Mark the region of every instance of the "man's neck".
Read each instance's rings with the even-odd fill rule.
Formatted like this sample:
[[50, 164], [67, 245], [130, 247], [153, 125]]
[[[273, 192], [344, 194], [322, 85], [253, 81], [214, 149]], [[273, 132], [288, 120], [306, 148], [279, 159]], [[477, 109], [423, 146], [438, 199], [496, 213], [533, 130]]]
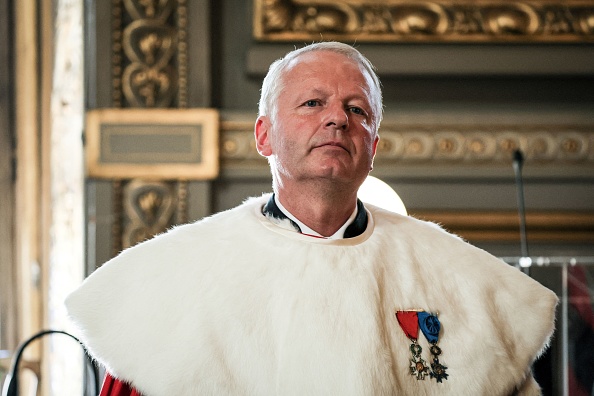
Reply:
[[330, 196], [325, 194], [306, 194], [303, 192], [292, 194], [282, 189], [278, 189], [277, 196], [280, 203], [294, 216], [300, 221], [316, 232], [323, 236], [330, 236], [343, 226], [352, 214], [357, 202], [356, 192], [350, 196], [343, 196], [339, 199], [334, 199]]

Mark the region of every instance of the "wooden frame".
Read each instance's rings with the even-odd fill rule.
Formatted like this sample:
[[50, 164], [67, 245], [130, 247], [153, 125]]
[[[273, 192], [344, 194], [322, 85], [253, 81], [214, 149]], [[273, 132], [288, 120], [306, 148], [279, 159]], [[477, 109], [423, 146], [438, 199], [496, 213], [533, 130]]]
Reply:
[[148, 179], [204, 180], [216, 178], [219, 171], [218, 129], [219, 119], [217, 109], [101, 109], [88, 112], [86, 123], [86, 143], [87, 171], [89, 177], [115, 179], [141, 178]]

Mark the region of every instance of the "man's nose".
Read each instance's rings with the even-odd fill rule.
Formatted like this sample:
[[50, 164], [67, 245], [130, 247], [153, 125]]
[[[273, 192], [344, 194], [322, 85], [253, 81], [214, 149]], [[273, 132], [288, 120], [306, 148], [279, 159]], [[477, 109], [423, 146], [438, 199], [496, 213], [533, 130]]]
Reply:
[[330, 104], [327, 109], [326, 116], [325, 125], [328, 127], [334, 127], [340, 129], [346, 130], [348, 126], [349, 121], [347, 112], [342, 104]]

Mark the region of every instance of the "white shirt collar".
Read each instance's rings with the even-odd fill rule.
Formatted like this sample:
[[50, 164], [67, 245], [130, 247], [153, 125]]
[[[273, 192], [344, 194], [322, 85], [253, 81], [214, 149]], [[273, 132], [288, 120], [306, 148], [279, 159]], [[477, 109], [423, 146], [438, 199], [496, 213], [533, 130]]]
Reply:
[[275, 194], [274, 198], [277, 206], [286, 216], [297, 224], [303, 234], [311, 235], [327, 239], [343, 239], [346, 228], [353, 222], [356, 217], [357, 213], [357, 204], [355, 207], [349, 218], [347, 220], [334, 234], [328, 237], [323, 236], [303, 223], [298, 219], [281, 204], [278, 198], [278, 194]]

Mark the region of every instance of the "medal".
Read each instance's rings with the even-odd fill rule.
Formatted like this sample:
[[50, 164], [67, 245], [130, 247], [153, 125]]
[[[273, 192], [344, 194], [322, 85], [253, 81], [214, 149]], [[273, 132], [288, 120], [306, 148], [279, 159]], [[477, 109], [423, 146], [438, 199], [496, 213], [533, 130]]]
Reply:
[[446, 372], [447, 367], [441, 364], [438, 357], [441, 353], [441, 348], [437, 344], [441, 327], [441, 325], [437, 316], [426, 312], [419, 312], [418, 314], [419, 326], [424, 336], [431, 345], [430, 352], [433, 358], [431, 365], [430, 377], [435, 378], [438, 383], [441, 383], [443, 379], [447, 380], [448, 376]]
[[[410, 310], [408, 311], [397, 311], [396, 315], [398, 322], [406, 335], [411, 341], [410, 349], [412, 356], [410, 363], [410, 374], [416, 376], [417, 380], [424, 380], [426, 375], [428, 375], [439, 383], [448, 378], [446, 371], [447, 367], [443, 365], [439, 362], [439, 355], [441, 355], [441, 349], [437, 344], [439, 340], [439, 333], [441, 329], [441, 325], [437, 315], [420, 310]], [[431, 346], [430, 351], [433, 360], [430, 368], [421, 357], [422, 348], [418, 343], [418, 338], [419, 328]]]
[[424, 380], [426, 375], [429, 373], [429, 368], [424, 360], [421, 358], [422, 348], [417, 342], [419, 329], [419, 323], [417, 315], [417, 311], [397, 311], [396, 314], [397, 319], [406, 336], [411, 340], [410, 350], [412, 355], [410, 362], [410, 374], [416, 377], [417, 380]]

